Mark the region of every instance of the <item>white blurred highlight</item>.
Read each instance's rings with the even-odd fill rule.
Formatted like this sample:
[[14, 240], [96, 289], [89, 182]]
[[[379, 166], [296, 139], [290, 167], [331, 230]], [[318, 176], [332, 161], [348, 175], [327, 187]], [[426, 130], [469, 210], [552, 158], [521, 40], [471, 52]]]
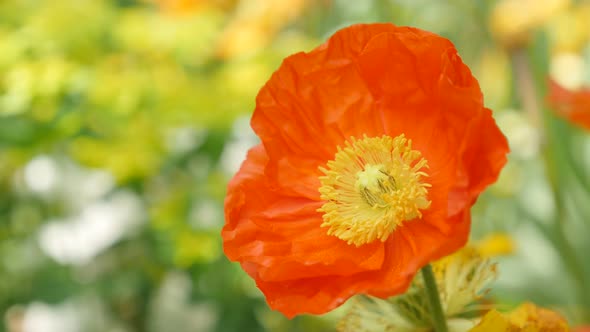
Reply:
[[170, 128], [165, 134], [165, 143], [166, 147], [169, 151], [173, 153], [180, 154], [186, 153], [200, 146], [205, 140], [206, 130], [202, 129], [198, 129], [191, 127], [179, 127], [177, 128]]
[[76, 311], [73, 307], [53, 307], [43, 303], [35, 302], [28, 306], [24, 314], [22, 325], [22, 332], [79, 332], [81, 329], [81, 324]]
[[552, 57], [550, 64], [550, 75], [555, 81], [566, 89], [575, 90], [581, 88], [584, 84], [585, 79], [586, 65], [583, 58], [579, 55], [574, 53], [561, 53]]
[[154, 331], [195, 332], [204, 332], [211, 331], [219, 318], [217, 311], [211, 303], [207, 302], [192, 303], [190, 297], [192, 286], [192, 282], [190, 278], [186, 273], [178, 272], [170, 272], [165, 277], [158, 291], [151, 304], [151, 313], [150, 318]]
[[32, 191], [37, 193], [44, 194], [52, 191], [60, 179], [59, 176], [58, 165], [53, 159], [45, 155], [40, 155], [31, 160], [24, 168], [24, 178], [26, 186]]
[[512, 156], [525, 160], [533, 158], [539, 154], [541, 143], [541, 136], [539, 131], [531, 122], [524, 113], [514, 110], [505, 110], [494, 114], [498, 125], [506, 136], [510, 146]]
[[189, 214], [189, 220], [191, 224], [194, 227], [198, 229], [201, 228], [205, 228], [205, 229], [218, 227], [220, 226], [219, 222], [223, 220], [223, 209], [216, 201], [212, 200], [202, 200], [196, 202], [193, 204]]
[[239, 169], [242, 163], [246, 158], [248, 150], [260, 142], [259, 140], [253, 131], [250, 126], [250, 121], [249, 117], [239, 117], [234, 123], [232, 130], [232, 137], [228, 143], [225, 146], [221, 156], [221, 167], [224, 172], [229, 175], [235, 174]]
[[560, 260], [556, 252], [537, 228], [529, 224], [521, 224], [512, 234], [514, 241], [518, 244], [516, 253], [508, 257], [502, 261], [501, 270], [497, 281], [497, 285], [509, 289], [515, 289], [524, 288], [531, 283], [532, 279], [543, 280], [540, 282], [547, 282], [554, 279], [560, 272]]
[[98, 254], [116, 242], [135, 228], [142, 221], [142, 205], [138, 198], [130, 192], [118, 192], [108, 199], [95, 202], [87, 206], [76, 216], [61, 220], [53, 220], [44, 225], [40, 231], [39, 238], [40, 245], [45, 253], [60, 263], [78, 265], [87, 263]]

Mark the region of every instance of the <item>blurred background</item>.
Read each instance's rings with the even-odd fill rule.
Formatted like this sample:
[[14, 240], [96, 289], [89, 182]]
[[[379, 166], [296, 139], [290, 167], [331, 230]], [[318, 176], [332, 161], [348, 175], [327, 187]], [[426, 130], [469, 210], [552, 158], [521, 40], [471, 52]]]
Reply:
[[[488, 247], [499, 263], [500, 278], [493, 286], [492, 299], [503, 306], [529, 300], [558, 309], [574, 322], [588, 319], [578, 308], [579, 285], [588, 279], [575, 279], [555, 246], [563, 237], [555, 237], [551, 223], [566, 220], [565, 236], [575, 254], [590, 251], [588, 192], [579, 178], [566, 176], [558, 182], [565, 207], [558, 210], [550, 175], [575, 173], [587, 177], [590, 163], [590, 141], [588, 133], [544, 112], [544, 116], [560, 132], [553, 144], [571, 152], [564, 157], [541, 153], [545, 138], [516, 91], [514, 50], [528, 54], [540, 102], [544, 108], [544, 85], [549, 76], [572, 90], [590, 82], [590, 3], [582, 1], [393, 0], [0, 0], [0, 332], [244, 331], [332, 331], [341, 309], [322, 317], [304, 316], [289, 320], [269, 310], [259, 290], [240, 268], [223, 257], [220, 234], [226, 183], [237, 170], [248, 148], [258, 143], [248, 124], [257, 91], [288, 54], [313, 49], [339, 28], [358, 22], [390, 22], [427, 29], [451, 39], [482, 85], [486, 102], [510, 141], [512, 153], [498, 183], [481, 196], [473, 211], [473, 240]], [[590, 262], [582, 255], [582, 277], [587, 278]]]

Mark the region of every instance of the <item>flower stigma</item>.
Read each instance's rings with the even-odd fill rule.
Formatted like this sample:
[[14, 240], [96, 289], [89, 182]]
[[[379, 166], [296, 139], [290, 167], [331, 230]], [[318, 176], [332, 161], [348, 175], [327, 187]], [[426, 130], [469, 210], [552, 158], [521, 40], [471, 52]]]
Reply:
[[326, 201], [318, 211], [324, 212], [322, 227], [328, 227], [328, 233], [358, 247], [379, 240], [383, 242], [404, 222], [422, 217], [422, 210], [429, 208], [431, 204], [427, 197], [430, 184], [423, 181], [428, 175], [422, 170], [429, 167], [419, 150], [412, 150], [412, 142], [402, 134], [394, 138], [389, 136], [354, 138], [347, 142], [343, 148], [339, 146], [333, 160], [328, 161], [327, 166], [319, 169], [325, 174], [319, 178], [321, 183], [319, 190], [322, 200]]

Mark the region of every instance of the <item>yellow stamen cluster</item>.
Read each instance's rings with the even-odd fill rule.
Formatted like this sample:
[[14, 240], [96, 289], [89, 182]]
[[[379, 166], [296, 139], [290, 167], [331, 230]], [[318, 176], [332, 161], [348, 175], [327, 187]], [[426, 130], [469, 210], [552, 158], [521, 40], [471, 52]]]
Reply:
[[322, 199], [327, 202], [318, 210], [324, 213], [322, 227], [328, 227], [328, 233], [358, 247], [376, 240], [385, 241], [401, 222], [423, 217], [421, 210], [429, 208], [431, 202], [427, 199], [429, 184], [422, 181], [428, 175], [421, 169], [428, 168], [427, 162], [419, 151], [412, 149], [412, 142], [402, 134], [394, 138], [389, 136], [353, 138], [343, 148], [339, 147], [334, 159], [328, 162], [326, 168], [320, 168], [325, 175], [320, 177], [321, 186], [319, 190]]

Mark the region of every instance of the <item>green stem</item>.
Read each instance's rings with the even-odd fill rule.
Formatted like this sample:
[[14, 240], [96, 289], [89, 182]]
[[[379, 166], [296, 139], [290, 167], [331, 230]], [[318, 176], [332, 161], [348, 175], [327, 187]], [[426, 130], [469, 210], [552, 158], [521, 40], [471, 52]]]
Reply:
[[559, 185], [558, 173], [552, 159], [556, 158], [547, 151], [544, 155], [545, 166], [547, 170], [549, 181], [556, 207], [556, 216], [553, 225], [553, 242], [564, 264], [577, 286], [578, 290], [577, 294], [579, 303], [585, 307], [590, 306], [590, 286], [586, 281], [584, 269], [582, 264], [579, 259], [575, 250], [566, 235], [565, 228], [566, 209], [564, 199], [564, 195]]
[[570, 162], [570, 167], [575, 167], [575, 160], [562, 151], [563, 147], [558, 143], [566, 143], [565, 149], [569, 148], [569, 141], [563, 141], [564, 139], [556, 129], [555, 124], [551, 123], [552, 119], [542, 115], [539, 107], [537, 93], [534, 83], [534, 76], [531, 70], [529, 59], [524, 49], [517, 49], [511, 54], [517, 89], [521, 103], [531, 120], [537, 124], [545, 142], [543, 154], [543, 159], [549, 183], [556, 207], [556, 214], [551, 232], [548, 237], [563, 260], [564, 264], [573, 280], [577, 285], [580, 305], [590, 305], [590, 285], [586, 283], [586, 279], [583, 267], [577, 256], [574, 248], [566, 237], [565, 228], [566, 208], [564, 204], [564, 194], [560, 185], [563, 181], [563, 171], [559, 169], [559, 160], [566, 160]]
[[521, 105], [532, 123], [537, 128], [541, 128], [542, 124], [541, 113], [537, 97], [534, 78], [532, 74], [527, 55], [524, 49], [517, 49], [511, 52], [511, 56], [514, 74], [516, 82], [516, 88]]
[[435, 332], [448, 332], [445, 316], [444, 316], [439, 296], [439, 294], [435, 278], [430, 264], [426, 264], [421, 270], [429, 303], [432, 318], [432, 322]]

